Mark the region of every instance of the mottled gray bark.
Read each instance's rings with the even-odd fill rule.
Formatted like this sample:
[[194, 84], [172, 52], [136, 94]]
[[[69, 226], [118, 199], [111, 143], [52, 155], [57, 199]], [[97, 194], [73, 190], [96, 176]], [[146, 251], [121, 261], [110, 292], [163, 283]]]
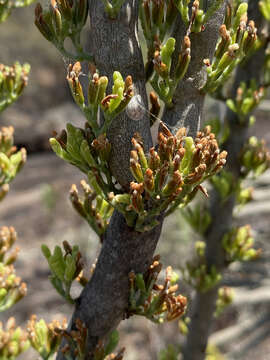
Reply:
[[[128, 274], [132, 269], [137, 273], [144, 273], [150, 265], [160, 235], [163, 219], [160, 215], [160, 224], [152, 231], [141, 234], [128, 227], [122, 215], [115, 211], [103, 240], [103, 244], [93, 276], [82, 292], [77, 302], [69, 327], [70, 329], [74, 328], [74, 322], [78, 317], [85, 323], [88, 329], [88, 351], [93, 352], [99, 340], [115, 328], [124, 317], [128, 304], [129, 285]], [[108, 76], [111, 87], [113, 71], [120, 71], [123, 77], [131, 75], [133, 79], [135, 93], [141, 95], [143, 106], [147, 109], [147, 102], [144, 73], [144, 66], [142, 56], [137, 37], [138, 13], [139, 0], [129, 0], [124, 3], [117, 19], [110, 20], [105, 12], [103, 3], [99, 0], [89, 0], [91, 29], [90, 34], [90, 50], [95, 56], [95, 62], [100, 74]], [[112, 156], [110, 162], [111, 169], [114, 176], [123, 187], [128, 188], [132, 178], [129, 168], [129, 162], [131, 146], [131, 139], [136, 131], [141, 134], [146, 151], [152, 144], [148, 114], [143, 111], [141, 120], [135, 121], [129, 118], [124, 111], [112, 124], [107, 135], [112, 146]], [[60, 350], [57, 359], [64, 359]], [[93, 359], [89, 355], [86, 359]]]
[[[160, 224], [150, 232], [139, 233], [128, 227], [122, 215], [115, 211], [104, 238], [102, 249], [93, 276], [78, 299], [70, 324], [68, 329], [73, 329], [75, 319], [80, 318], [86, 325], [88, 329], [88, 351], [92, 352], [99, 340], [103, 338], [118, 325], [125, 315], [128, 304], [128, 296], [129, 292], [128, 275], [131, 270], [137, 272], [144, 273], [150, 264], [159, 238], [163, 220], [161, 215], [159, 219]], [[147, 107], [144, 72], [142, 57], [137, 39], [137, 32], [138, 0], [128, 0], [124, 3], [118, 18], [114, 20], [110, 20], [105, 13], [102, 1], [98, 0], [90, 0], [91, 44], [91, 51], [95, 57], [95, 61], [101, 75], [111, 77], [114, 70], [120, 70], [123, 76], [132, 75], [136, 93], [141, 95], [145, 108]], [[112, 146], [112, 158], [110, 163], [112, 172], [115, 177], [123, 187], [127, 188], [131, 177], [129, 169], [129, 154], [131, 146], [130, 140], [135, 131], [139, 132], [143, 139], [146, 150], [152, 145], [148, 115], [145, 112], [139, 121], [130, 120], [125, 112], [115, 120], [109, 131], [108, 136]], [[200, 63], [196, 68], [196, 74], [192, 72], [196, 77], [191, 88], [186, 88], [185, 93], [179, 104], [176, 105], [182, 119], [185, 112], [184, 124], [191, 129], [197, 129], [202, 109], [203, 97], [195, 86], [201, 77], [199, 73], [202, 69], [202, 61], [204, 56], [208, 56], [209, 52], [213, 52], [214, 44], [208, 45], [212, 50], [201, 55], [201, 41], [207, 46], [209, 39], [210, 33], [207, 29], [203, 34], [199, 35], [200, 41], [196, 40], [194, 35], [193, 55], [196, 59], [191, 64], [195, 67], [196, 61]], [[217, 19], [211, 26], [211, 34], [217, 34], [221, 20], [221, 16], [218, 12]], [[193, 102], [193, 110], [192, 115], [185, 113], [189, 105], [184, 102], [184, 97]], [[169, 122], [175, 130], [182, 125], [181, 121]], [[56, 359], [63, 360], [63, 356], [60, 350]], [[174, 29], [178, 42], [180, 30]], [[211, 37], [212, 41], [216, 41], [217, 36]], [[180, 36], [181, 42], [185, 32]], [[174, 118], [168, 113], [168, 118]], [[201, 98], [195, 101], [196, 96]], [[91, 355], [86, 359], [91, 360]], [[190, 83], [186, 79], [185, 84]], [[164, 121], [167, 122], [165, 114]]]
[[[132, 0], [125, 1], [118, 17], [114, 20], [110, 20], [104, 12], [104, 6], [103, 1], [89, 0], [90, 8], [89, 12], [90, 16], [90, 52], [94, 54], [95, 63], [101, 75], [107, 75], [111, 85], [113, 71], [120, 71], [123, 77], [131, 75], [133, 79], [135, 94], [140, 94], [142, 101], [142, 105], [146, 110], [148, 106], [145, 84], [144, 66], [142, 55], [137, 36], [138, 18], [138, 0]], [[112, 155], [110, 161], [110, 166], [113, 174], [121, 185], [129, 188], [129, 184], [132, 179], [129, 169], [129, 164], [131, 145], [131, 139], [136, 131], [143, 137], [144, 146], [147, 151], [152, 144], [149, 122], [149, 116], [147, 112], [142, 112], [142, 118], [138, 121], [130, 119], [125, 112], [124, 112], [114, 120], [107, 135], [112, 146]]]
[[[186, 343], [184, 349], [184, 360], [204, 360], [208, 340], [211, 330], [219, 286], [216, 286], [209, 291], [202, 293], [197, 292], [192, 303], [191, 320]], [[222, 200], [217, 192], [213, 191], [211, 195], [211, 205], [210, 210], [212, 221], [205, 236], [206, 244], [206, 259], [208, 268], [215, 266], [218, 271], [222, 272], [227, 265], [226, 260], [225, 253], [222, 246], [222, 239], [225, 233], [231, 229], [233, 217], [233, 211], [235, 204], [235, 196], [233, 195], [224, 201]], [[229, 122], [230, 130], [230, 137], [224, 145], [224, 150], [228, 151], [226, 170], [231, 172], [237, 182], [240, 176], [240, 163], [239, 156], [244, 145], [248, 137], [248, 125], [240, 125], [236, 114], [228, 109], [226, 114], [226, 118]], [[264, 49], [262, 49], [242, 65], [237, 71], [232, 89], [232, 98], [234, 98], [241, 81], [247, 82], [254, 77], [260, 85], [263, 73], [264, 53]], [[249, 3], [249, 19], [256, 19], [256, 24], [261, 32], [264, 27], [264, 21], [258, 9], [258, 0]]]
[[[93, 276], [82, 292], [73, 315], [71, 323], [74, 324], [74, 321], [78, 318], [82, 319], [88, 329], [88, 351], [90, 352], [94, 350], [99, 340], [105, 336], [118, 326], [119, 322], [125, 318], [128, 303], [129, 293], [129, 284], [128, 275], [132, 270], [136, 273], [144, 273], [149, 267], [160, 235], [162, 224], [162, 219], [160, 218], [160, 224], [151, 231], [143, 233], [137, 233], [127, 226], [123, 216], [116, 212], [114, 212], [110, 225], [105, 235], [104, 242]], [[63, 359], [59, 355], [57, 359]], [[92, 359], [92, 357], [86, 357], [86, 359]]]
[[[212, 59], [219, 34], [219, 28], [223, 22], [225, 4], [219, 8], [219, 9], [209, 20], [205, 26], [205, 30], [199, 34], [190, 34], [191, 44], [191, 60], [190, 65], [184, 80], [180, 82], [173, 98], [174, 106], [171, 108], [167, 107], [164, 112], [163, 121], [171, 127], [173, 128], [188, 127], [190, 136], [195, 136], [200, 127], [204, 103], [205, 95], [200, 89], [206, 80], [205, 66], [203, 62], [204, 59]], [[180, 18], [178, 18], [175, 25], [174, 31], [172, 35], [176, 40], [176, 50], [174, 56], [172, 67], [172, 72], [177, 61], [177, 57], [181, 48], [183, 39], [186, 33], [186, 29], [183, 24]], [[207, 8], [214, 2], [212, 1], [208, 1]]]

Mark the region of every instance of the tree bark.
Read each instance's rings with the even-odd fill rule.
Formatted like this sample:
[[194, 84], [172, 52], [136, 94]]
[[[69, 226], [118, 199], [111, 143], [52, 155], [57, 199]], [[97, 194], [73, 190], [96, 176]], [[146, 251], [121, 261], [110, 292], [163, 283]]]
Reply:
[[[193, 301], [191, 312], [191, 319], [189, 331], [184, 349], [184, 360], [204, 360], [208, 340], [211, 330], [219, 286], [216, 286], [210, 290], [204, 293], [197, 292]], [[206, 246], [206, 260], [208, 268], [215, 266], [218, 272], [222, 272], [227, 265], [225, 254], [222, 244], [223, 235], [231, 229], [233, 217], [233, 210], [235, 206], [235, 196], [232, 195], [224, 201], [220, 198], [219, 194], [213, 190], [211, 197], [211, 205], [210, 210], [212, 222], [207, 231], [205, 236]], [[235, 182], [239, 180], [241, 167], [239, 159], [239, 155], [244, 145], [248, 138], [248, 125], [240, 125], [236, 114], [228, 109], [226, 114], [226, 118], [229, 123], [230, 129], [230, 135], [228, 141], [224, 144], [224, 148], [228, 153], [226, 169], [234, 175]], [[256, 55], [251, 58], [238, 68], [232, 88], [232, 98], [234, 98], [238, 87], [242, 81], [247, 82], [251, 79], [256, 79], [259, 85], [263, 74], [264, 54], [265, 49], [261, 49]], [[253, 1], [249, 4], [249, 19], [255, 19], [260, 33], [264, 28], [264, 20], [259, 11], [258, 4], [259, 0]]]
[[[112, 75], [114, 71], [118, 71], [122, 73], [123, 78], [129, 75], [133, 78], [134, 93], [140, 95], [142, 100], [142, 107], [148, 110], [148, 104], [145, 84], [144, 65], [141, 51], [137, 36], [138, 20], [138, 12], [139, 0], [129, 0], [125, 1], [117, 18], [114, 20], [109, 19], [104, 10], [104, 5], [102, 1], [98, 0], [89, 0], [90, 28], [90, 53], [94, 54], [95, 63], [101, 75], [106, 75], [109, 79], [109, 86], [112, 86]], [[111, 170], [114, 176], [123, 187], [129, 189], [129, 183], [133, 180], [129, 169], [130, 151], [132, 147], [131, 139], [137, 131], [142, 137], [146, 152], [152, 145], [149, 121], [149, 116], [146, 111], [142, 112], [142, 118], [138, 121], [130, 119], [124, 110], [113, 122], [107, 135], [112, 146], [112, 155], [110, 161]]]
[[110, 225], [105, 235], [104, 244], [100, 253], [93, 276], [82, 292], [77, 304], [72, 319], [72, 324], [78, 318], [82, 319], [88, 329], [88, 352], [92, 352], [95, 348], [99, 340], [112, 331], [125, 317], [128, 303], [130, 286], [129, 285], [128, 275], [132, 270], [136, 273], [143, 273], [149, 268], [160, 235], [162, 224], [162, 218], [160, 217], [160, 224], [149, 232], [139, 233], [128, 227], [123, 216], [116, 212], [114, 212]]
[[[158, 219], [160, 224], [149, 232], [139, 233], [128, 227], [122, 215], [115, 211], [105, 234], [102, 248], [93, 276], [82, 292], [76, 304], [74, 312], [68, 330], [75, 329], [75, 321], [78, 317], [86, 324], [88, 331], [88, 339], [87, 344], [88, 352], [93, 353], [98, 341], [103, 338], [116, 327], [125, 316], [128, 304], [129, 289], [128, 274], [132, 269], [136, 273], [144, 273], [151, 263], [160, 234], [163, 220], [162, 214]], [[144, 107], [147, 109], [144, 69], [141, 52], [137, 37], [138, 11], [139, 0], [127, 0], [122, 7], [118, 18], [114, 20], [108, 19], [101, 0], [90, 0], [91, 46], [91, 51], [94, 55], [97, 67], [101, 75], [110, 76], [114, 70], [119, 70], [123, 76], [132, 75], [136, 93], [141, 95]], [[129, 160], [131, 145], [131, 139], [135, 132], [139, 132], [143, 139], [145, 149], [148, 150], [152, 143], [149, 118], [147, 113], [138, 121], [131, 120], [124, 111], [113, 123], [107, 135], [112, 145], [112, 157], [110, 163], [113, 175], [123, 187], [127, 189], [132, 178], [129, 169]], [[200, 95], [197, 86], [186, 89], [185, 96], [194, 98], [192, 117], [185, 109], [189, 107], [183, 99], [176, 105], [181, 117], [181, 121], [170, 121], [171, 128], [176, 130], [183, 124], [191, 129], [197, 129], [202, 112], [203, 96], [196, 100]], [[221, 17], [218, 11], [211, 31], [217, 34], [221, 21]], [[175, 28], [178, 42], [185, 34], [184, 29], [180, 27], [178, 21], [178, 32]], [[200, 64], [196, 68], [196, 80], [203, 68], [201, 55], [197, 60]], [[195, 48], [201, 44], [194, 38], [193, 57], [201, 52]], [[200, 37], [205, 45], [208, 41], [209, 33], [205, 31]], [[65, 360], [60, 349], [56, 360]], [[86, 355], [86, 360], [93, 360], [93, 355]], [[163, 117], [166, 123], [166, 117], [175, 118], [168, 114]], [[183, 83], [188, 84], [190, 80], [186, 79]], [[65, 341], [62, 342], [61, 348], [65, 345]], [[208, 47], [214, 49], [214, 44]], [[193, 66], [197, 62], [193, 60]]]
[[[204, 59], [212, 59], [213, 57], [216, 45], [219, 35], [219, 28], [223, 22], [224, 18], [225, 4], [223, 4], [209, 20], [205, 26], [204, 31], [190, 35], [191, 45], [191, 61], [185, 78], [180, 82], [173, 98], [174, 106], [171, 108], [167, 107], [164, 112], [163, 121], [172, 128], [178, 129], [185, 126], [189, 131], [189, 136], [194, 137], [200, 128], [205, 98], [205, 94], [199, 90], [205, 84], [206, 76], [205, 66], [203, 62]], [[183, 23], [178, 16], [172, 36], [176, 39], [176, 48], [174, 55], [172, 66], [172, 72], [177, 63], [177, 59], [186, 30]], [[208, 1], [205, 11], [214, 2]]]

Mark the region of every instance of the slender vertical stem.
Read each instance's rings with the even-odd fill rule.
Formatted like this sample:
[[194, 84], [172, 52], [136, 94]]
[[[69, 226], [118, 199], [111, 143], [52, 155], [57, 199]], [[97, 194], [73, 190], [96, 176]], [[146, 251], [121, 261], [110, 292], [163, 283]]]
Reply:
[[[163, 121], [171, 127], [176, 129], [182, 127], [188, 127], [190, 136], [195, 136], [200, 126], [204, 104], [205, 96], [200, 90], [205, 81], [206, 74], [205, 73], [203, 60], [208, 58], [210, 59], [213, 57], [217, 41], [218, 40], [219, 28], [223, 22], [225, 5], [223, 4], [208, 21], [203, 32], [190, 35], [191, 43], [191, 61], [185, 78], [179, 84], [173, 98], [174, 107], [167, 107], [164, 112]], [[176, 40], [176, 48], [174, 55], [172, 66], [172, 70], [173, 72], [177, 63], [177, 59], [186, 30], [186, 27], [180, 18], [178, 17], [176, 21], [173, 36]], [[210, 7], [214, 0], [208, 1], [207, 6]]]
[[[184, 360], [204, 360], [208, 340], [211, 330], [219, 287], [217, 286], [204, 293], [196, 292], [192, 304], [189, 331], [184, 349]], [[210, 210], [212, 222], [207, 231], [205, 236], [206, 246], [206, 259], [208, 268], [215, 266], [218, 272], [222, 272], [227, 266], [225, 255], [222, 245], [222, 239], [225, 233], [229, 231], [232, 225], [233, 213], [235, 202], [235, 197], [233, 194], [223, 202], [217, 192], [213, 191], [211, 195], [211, 206]], [[228, 158], [226, 170], [233, 174], [235, 181], [238, 181], [240, 174], [240, 166], [239, 155], [248, 137], [248, 123], [246, 120], [246, 125], [240, 125], [236, 114], [228, 109], [226, 114], [226, 118], [229, 122], [230, 132], [229, 138], [224, 145], [224, 150], [228, 150]], [[254, 77], [259, 84], [263, 75], [264, 53], [264, 49], [262, 49], [238, 68], [232, 88], [232, 98], [234, 98], [238, 87], [242, 81], [247, 82]], [[258, 0], [249, 2], [249, 18], [255, 20], [260, 33], [264, 27], [264, 21], [258, 9]]]

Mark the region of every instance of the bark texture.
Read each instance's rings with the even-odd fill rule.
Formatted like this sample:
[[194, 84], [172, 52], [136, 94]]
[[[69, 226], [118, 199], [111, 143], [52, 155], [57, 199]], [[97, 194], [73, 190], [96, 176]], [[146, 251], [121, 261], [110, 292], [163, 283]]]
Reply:
[[[82, 319], [88, 329], [88, 352], [92, 352], [95, 348], [99, 340], [105, 336], [118, 326], [119, 322], [124, 319], [127, 308], [129, 295], [129, 285], [128, 274], [132, 270], [136, 273], [144, 273], [148, 268], [150, 264], [160, 235], [162, 224], [162, 218], [159, 225], [149, 232], [142, 233], [137, 233], [127, 226], [123, 216], [116, 212], [113, 215], [110, 226], [105, 236], [103, 246], [92, 279], [85, 287], [76, 305], [76, 308], [71, 321], [72, 325], [77, 318]], [[58, 359], [63, 359], [59, 354]], [[86, 359], [92, 359], [92, 357], [86, 357]]]
[[[125, 316], [128, 303], [129, 287], [128, 274], [132, 269], [136, 273], [144, 273], [150, 265], [160, 235], [163, 219], [160, 215], [160, 224], [150, 232], [138, 233], [127, 226], [125, 220], [121, 214], [115, 211], [110, 222], [108, 229], [104, 237], [102, 249], [93, 276], [81, 294], [77, 302], [69, 327], [73, 330], [75, 321], [78, 317], [85, 323], [88, 329], [88, 352], [92, 353], [100, 339], [114, 329]], [[95, 62], [100, 74], [108, 76], [111, 87], [113, 71], [120, 71], [123, 77], [132, 75], [135, 93], [140, 94], [144, 107], [147, 108], [147, 102], [143, 60], [137, 37], [138, 13], [139, 0], [129, 0], [124, 3], [117, 19], [110, 20], [105, 12], [103, 3], [99, 0], [89, 0], [90, 24], [91, 28], [90, 35], [90, 50], [95, 56]], [[107, 135], [112, 146], [112, 155], [110, 164], [113, 175], [124, 188], [129, 188], [129, 183], [132, 179], [129, 167], [129, 162], [131, 146], [131, 139], [136, 131], [141, 134], [146, 151], [152, 144], [149, 119], [147, 112], [142, 112], [142, 117], [137, 121], [130, 119], [124, 111], [113, 123]], [[57, 359], [64, 359], [60, 350]], [[86, 359], [93, 359], [90, 354]]]
[[[110, 331], [114, 329], [125, 316], [128, 303], [129, 288], [128, 275], [131, 270], [137, 272], [144, 273], [150, 265], [161, 231], [163, 219], [161, 214], [159, 225], [150, 232], [138, 233], [128, 227], [122, 215], [115, 211], [113, 215], [104, 238], [102, 249], [93, 276], [84, 289], [77, 302], [70, 324], [68, 329], [74, 329], [75, 320], [79, 318], [85, 323], [88, 329], [88, 351], [92, 353], [100, 339], [104, 338]], [[139, 0], [127, 0], [122, 7], [118, 18], [114, 20], [109, 19], [104, 11], [104, 6], [101, 0], [89, 0], [91, 29], [90, 36], [90, 50], [95, 56], [95, 61], [101, 75], [105, 75], [112, 79], [113, 70], [120, 70], [123, 76], [132, 75], [136, 93], [141, 95], [143, 106], [147, 109], [144, 69], [141, 53], [137, 37], [138, 11]], [[188, 87], [190, 80], [185, 80], [186, 87], [181, 88], [181, 94], [172, 116], [166, 111], [163, 120], [176, 129], [183, 124], [191, 129], [198, 129], [204, 96], [200, 95], [196, 86], [201, 78], [202, 65], [201, 60], [214, 52], [214, 44], [209, 44], [210, 33], [206, 30], [203, 34], [199, 35], [200, 42], [194, 38], [193, 53], [194, 59], [192, 65], [196, 70], [188, 76], [196, 76], [191, 87]], [[112, 172], [115, 177], [123, 187], [127, 188], [131, 179], [129, 168], [129, 156], [131, 145], [131, 139], [135, 132], [139, 132], [143, 139], [146, 150], [152, 145], [149, 120], [146, 111], [139, 121], [131, 120], [124, 111], [113, 123], [109, 131], [108, 136], [112, 146], [112, 158], [110, 163]], [[175, 30], [175, 34], [180, 45], [185, 34], [184, 30], [178, 21]], [[217, 34], [222, 17], [218, 11], [210, 31]], [[202, 54], [201, 40], [209, 50]], [[65, 360], [60, 350], [56, 360]], [[92, 360], [94, 356], [90, 355], [85, 359]], [[192, 112], [187, 111], [191, 102]], [[180, 113], [180, 122], [176, 113]], [[216, 34], [211, 40], [216, 41]], [[167, 122], [167, 117], [172, 120]], [[198, 61], [199, 65], [195, 66]]]
[[[204, 360], [209, 335], [210, 335], [219, 286], [216, 286], [209, 291], [202, 293], [197, 292], [194, 298], [191, 311], [191, 320], [187, 339], [184, 350], [184, 360]], [[235, 196], [233, 195], [224, 201], [221, 200], [219, 194], [213, 191], [211, 195], [211, 206], [210, 210], [212, 222], [205, 236], [206, 246], [206, 259], [208, 268], [214, 265], [220, 273], [227, 265], [222, 243], [223, 236], [231, 229], [233, 217], [233, 211], [235, 204]], [[229, 122], [230, 130], [230, 135], [228, 141], [224, 144], [224, 148], [228, 153], [226, 169], [234, 175], [235, 181], [239, 180], [241, 164], [240, 166], [239, 155], [244, 145], [248, 138], [248, 125], [239, 125], [237, 115], [228, 109], [226, 114], [226, 118]], [[260, 85], [263, 73], [264, 55], [264, 49], [262, 49], [238, 68], [232, 88], [232, 98], [235, 97], [237, 89], [242, 81], [247, 82], [254, 77]], [[264, 20], [258, 9], [258, 0], [254, 1], [249, 1], [249, 19], [255, 19], [260, 33], [264, 28]]]
[[[205, 95], [200, 90], [206, 79], [205, 66], [203, 62], [204, 59], [212, 59], [215, 49], [219, 34], [219, 28], [223, 22], [224, 16], [225, 4], [223, 4], [209, 20], [205, 26], [205, 30], [200, 33], [190, 35], [191, 43], [191, 61], [186, 75], [183, 81], [179, 83], [178, 87], [173, 99], [174, 107], [165, 109], [163, 117], [163, 121], [167, 123], [170, 127], [175, 128], [185, 127], [189, 129], [189, 136], [195, 136], [200, 127], [204, 103]], [[186, 30], [180, 17], [178, 16], [172, 36], [176, 39], [176, 47], [172, 67], [172, 72], [177, 62], [177, 57], [181, 48], [183, 39], [186, 33]], [[205, 10], [214, 2], [212, 1], [208, 1]]]
[[[95, 63], [101, 75], [105, 75], [109, 77], [111, 87], [112, 81], [112, 75], [114, 71], [118, 71], [122, 73], [123, 78], [130, 74], [133, 78], [134, 90], [135, 94], [140, 94], [143, 108], [148, 109], [148, 105], [145, 84], [144, 66], [142, 55], [137, 36], [139, 0], [131, 0], [125, 1], [121, 9], [119, 16], [114, 20], [109, 19], [104, 10], [104, 5], [102, 1], [94, 0], [90, 0], [89, 3], [90, 8], [89, 12], [90, 16], [90, 53], [94, 54]], [[152, 143], [149, 122], [149, 114], [139, 107], [139, 109], [142, 113], [142, 118], [136, 121], [128, 117], [125, 111], [114, 120], [107, 135], [112, 146], [112, 155], [110, 161], [112, 173], [121, 185], [129, 189], [129, 184], [132, 179], [129, 169], [129, 164], [131, 145], [131, 140], [135, 132], [139, 132], [143, 139], [145, 149], [148, 150]]]

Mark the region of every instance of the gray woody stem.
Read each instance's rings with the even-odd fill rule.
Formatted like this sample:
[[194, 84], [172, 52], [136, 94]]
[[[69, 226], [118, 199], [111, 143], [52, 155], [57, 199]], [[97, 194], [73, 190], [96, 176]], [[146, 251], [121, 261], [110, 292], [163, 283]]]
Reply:
[[[150, 232], [138, 233], [128, 227], [122, 215], [115, 211], [105, 235], [100, 255], [93, 276], [82, 292], [75, 308], [70, 324], [68, 329], [75, 329], [75, 319], [79, 318], [86, 324], [88, 331], [88, 352], [93, 352], [99, 340], [103, 338], [116, 327], [125, 316], [128, 304], [129, 290], [128, 273], [133, 270], [137, 273], [144, 273], [150, 265], [161, 231], [163, 220], [161, 215], [159, 219], [160, 224]], [[111, 21], [106, 15], [102, 1], [98, 0], [90, 0], [90, 16], [91, 30], [90, 34], [91, 52], [95, 54], [95, 61], [101, 75], [111, 76], [114, 70], [120, 70], [123, 76], [132, 75], [136, 93], [141, 95], [145, 108], [147, 108], [147, 104], [143, 61], [137, 38], [138, 10], [139, 0], [127, 0], [124, 4], [117, 19]], [[131, 179], [129, 168], [129, 155], [131, 147], [131, 139], [135, 132], [139, 132], [143, 139], [146, 150], [150, 147], [152, 142], [150, 134], [149, 120], [146, 113], [140, 121], [130, 120], [125, 112], [113, 122], [108, 134], [113, 150], [112, 158], [110, 163], [112, 172], [121, 185], [127, 188]], [[195, 109], [193, 116], [188, 116], [183, 123], [193, 129], [197, 128], [201, 112], [202, 108], [202, 100], [194, 101], [193, 108], [200, 107], [199, 111]], [[184, 96], [195, 98], [199, 95], [198, 89], [187, 89]], [[218, 19], [211, 28], [213, 33], [217, 33], [222, 18], [217, 14]], [[200, 40], [207, 44], [209, 35], [207, 31], [200, 36]], [[194, 57], [201, 52], [195, 49], [201, 44], [194, 39]], [[201, 55], [197, 60], [201, 64], [195, 68], [198, 73], [202, 70]], [[180, 106], [185, 106], [182, 100], [181, 105], [177, 104], [177, 109], [182, 115], [185, 111]], [[176, 129], [183, 124], [176, 121], [170, 124]], [[60, 350], [56, 360], [65, 360]], [[181, 42], [185, 32], [179, 29]], [[85, 359], [92, 360], [94, 356], [90, 355]], [[196, 62], [194, 59], [193, 66]]]
[[[203, 61], [205, 59], [212, 59], [215, 49], [219, 34], [219, 28], [223, 22], [225, 5], [222, 5], [219, 9], [208, 21], [203, 32], [190, 35], [191, 43], [191, 62], [184, 80], [180, 82], [173, 98], [174, 108], [166, 108], [163, 117], [164, 121], [172, 128], [176, 128], [187, 127], [189, 130], [189, 135], [194, 137], [199, 129], [204, 105], [205, 95], [200, 90], [205, 81], [206, 74]], [[181, 48], [182, 42], [186, 31], [180, 18], [178, 18], [175, 25], [174, 31], [172, 35], [176, 40], [176, 49], [174, 53], [172, 72], [177, 61], [177, 57]], [[216, 0], [208, 1], [206, 9], [212, 4]], [[180, 26], [181, 31], [178, 30]]]
[[[217, 286], [204, 293], [197, 292], [193, 300], [190, 326], [184, 351], [184, 360], [204, 360], [206, 348], [214, 314], [218, 291], [219, 286]], [[221, 200], [218, 193], [214, 192], [211, 195], [211, 214], [212, 222], [205, 236], [207, 246], [206, 251], [207, 264], [208, 268], [215, 266], [221, 273], [227, 265], [224, 252], [221, 241], [225, 233], [229, 231], [232, 225], [233, 215], [233, 211], [235, 204], [235, 195], [230, 196], [225, 202]], [[230, 130], [230, 135], [228, 141], [224, 145], [224, 149], [228, 151], [228, 160], [226, 170], [231, 172], [237, 182], [240, 175], [240, 170], [239, 155], [248, 137], [248, 125], [239, 125], [237, 115], [228, 109], [226, 117], [229, 122]], [[232, 90], [232, 98], [234, 98], [238, 87], [241, 81], [247, 82], [254, 77], [259, 85], [263, 74], [264, 54], [265, 49], [262, 49], [253, 56], [242, 66], [238, 68]], [[264, 21], [258, 9], [258, 1], [251, 0], [249, 6], [249, 19], [255, 19], [260, 33], [263, 29]]]
[[[142, 105], [146, 110], [148, 106], [146, 91], [143, 60], [141, 50], [138, 43], [137, 37], [138, 15], [139, 0], [129, 0], [124, 3], [117, 19], [111, 21], [104, 11], [104, 6], [102, 0], [89, 0], [90, 12], [90, 50], [94, 55], [95, 63], [101, 75], [109, 76], [111, 84], [113, 70], [120, 71], [123, 77], [131, 75], [133, 79], [134, 90], [135, 94], [140, 94], [142, 101]], [[152, 145], [152, 141], [150, 132], [149, 119], [147, 112], [142, 111], [143, 117], [138, 121], [130, 119], [125, 112], [114, 120], [109, 130], [108, 135], [109, 140], [112, 145], [112, 155], [110, 162], [112, 173], [121, 185], [129, 189], [129, 184], [132, 179], [129, 168], [130, 152], [132, 148], [131, 139], [137, 131], [142, 137], [144, 145], [147, 151]]]

